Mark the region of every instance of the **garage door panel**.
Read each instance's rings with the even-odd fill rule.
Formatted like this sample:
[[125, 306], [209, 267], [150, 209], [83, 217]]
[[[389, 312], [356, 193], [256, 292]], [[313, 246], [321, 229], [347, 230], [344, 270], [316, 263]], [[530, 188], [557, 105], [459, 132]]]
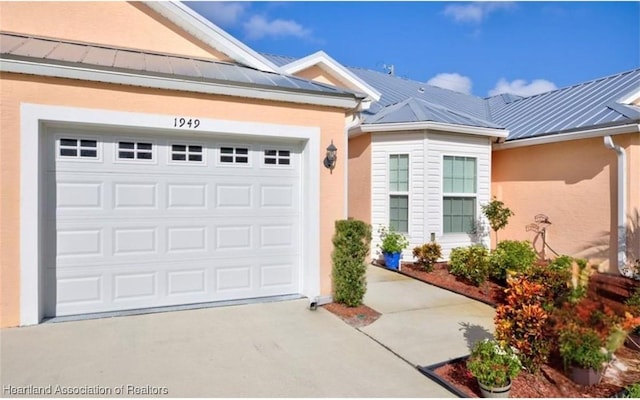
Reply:
[[[56, 156], [47, 173], [47, 198], [52, 206], [46, 213], [49, 229], [55, 238], [48, 253], [55, 262], [47, 262], [46, 271], [55, 284], [56, 307], [47, 307], [49, 314], [65, 315], [260, 297], [299, 293], [301, 262], [300, 146], [296, 144], [264, 144], [196, 137], [179, 137], [109, 134], [96, 135], [98, 157], [94, 160], [73, 159]], [[152, 160], [116, 160], [118, 141], [153, 143]], [[224, 164], [220, 157], [220, 146], [249, 148], [247, 164]], [[171, 147], [174, 143], [197, 144], [195, 151], [203, 155], [200, 163], [186, 163], [187, 156], [172, 160], [172, 151], [189, 151], [185, 146]], [[61, 135], [54, 135], [50, 147], [59, 151], [55, 141]], [[92, 137], [90, 133], [79, 132], [76, 137]]]

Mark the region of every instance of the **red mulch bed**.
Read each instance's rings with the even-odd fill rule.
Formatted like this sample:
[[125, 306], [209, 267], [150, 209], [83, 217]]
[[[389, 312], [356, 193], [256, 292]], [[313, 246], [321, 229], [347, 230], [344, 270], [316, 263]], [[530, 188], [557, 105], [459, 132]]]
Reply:
[[436, 263], [432, 271], [428, 272], [424, 271], [421, 267], [412, 263], [402, 263], [400, 272], [411, 277], [430, 284], [461, 294], [473, 299], [495, 306], [502, 300], [504, 288], [498, 284], [492, 281], [487, 281], [478, 287], [468, 282], [449, 273], [447, 263]]
[[[634, 351], [624, 347], [615, 353], [618, 361], [634, 368], [622, 374], [615, 374], [616, 368], [610, 366], [599, 384], [587, 387], [578, 385], [562, 372], [563, 366], [557, 361], [551, 365], [543, 365], [539, 374], [522, 373], [514, 379], [510, 393], [511, 398], [567, 398], [588, 397], [603, 398], [610, 397], [620, 392], [625, 387], [636, 382], [640, 382], [640, 351]], [[468, 397], [482, 397], [476, 380], [468, 371], [465, 366], [465, 360], [460, 360], [436, 368], [434, 372]]]
[[327, 310], [336, 315], [351, 326], [358, 328], [366, 326], [374, 322], [379, 318], [381, 314], [375, 310], [365, 305], [363, 305], [356, 307], [348, 307], [345, 305], [338, 303], [330, 303], [323, 306]]
[[[579, 386], [563, 373], [563, 366], [557, 359], [542, 367], [539, 374], [522, 373], [515, 379], [509, 397], [525, 398], [556, 397], [572, 398], [577, 397], [609, 397], [618, 393], [631, 384], [640, 382], [640, 350], [633, 350], [624, 346], [616, 354], [618, 362], [623, 362], [627, 367], [626, 372], [610, 366], [600, 384], [588, 387]], [[400, 273], [430, 284], [458, 293], [494, 306], [502, 301], [504, 288], [495, 282], [489, 281], [478, 287], [449, 273], [447, 263], [437, 263], [431, 272], [427, 272], [412, 263], [403, 263]], [[620, 276], [597, 274], [591, 277], [591, 293], [596, 294], [617, 311], [621, 308], [624, 301], [639, 283]], [[467, 370], [464, 360], [446, 364], [435, 369], [434, 372], [460, 391], [471, 397], [480, 397], [480, 391], [476, 381]]]

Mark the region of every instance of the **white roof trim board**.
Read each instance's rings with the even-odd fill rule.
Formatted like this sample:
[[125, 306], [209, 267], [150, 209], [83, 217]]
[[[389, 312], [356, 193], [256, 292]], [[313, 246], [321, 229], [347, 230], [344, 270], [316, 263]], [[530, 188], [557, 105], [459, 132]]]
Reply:
[[350, 83], [359, 90], [366, 94], [374, 101], [380, 101], [381, 93], [351, 72], [346, 68], [336, 61], [323, 51], [319, 51], [310, 55], [292, 62], [281, 67], [281, 71], [288, 74], [294, 74], [314, 66], [318, 66], [336, 79]]
[[278, 71], [277, 66], [209, 21], [187, 6], [180, 2], [170, 1], [143, 1], [144, 4], [203, 42], [227, 55], [233, 59], [248, 66], [264, 71], [270, 72], [274, 72]]
[[563, 142], [573, 140], [577, 140], [624, 134], [635, 133], [640, 133], [640, 124], [636, 123], [621, 125], [616, 126], [577, 131], [523, 139], [494, 144], [493, 149], [497, 151], [523, 147]]
[[355, 128], [350, 132], [350, 136], [356, 136], [362, 133], [371, 132], [393, 132], [404, 131], [427, 130], [435, 130], [463, 134], [485, 136], [499, 139], [503, 139], [507, 137], [509, 133], [507, 129], [491, 128], [486, 128], [429, 121], [424, 121], [420, 122], [400, 123], [376, 124], [366, 124]]

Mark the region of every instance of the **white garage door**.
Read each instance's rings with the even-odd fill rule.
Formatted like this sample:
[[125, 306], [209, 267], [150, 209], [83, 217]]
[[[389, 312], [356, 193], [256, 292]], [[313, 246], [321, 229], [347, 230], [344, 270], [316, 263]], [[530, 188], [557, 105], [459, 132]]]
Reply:
[[300, 144], [288, 142], [228, 139], [212, 137], [73, 130], [58, 128], [49, 135], [46, 202], [49, 206], [45, 243], [50, 243], [46, 258], [48, 300], [46, 315], [68, 315], [300, 293], [301, 244], [300, 185]]

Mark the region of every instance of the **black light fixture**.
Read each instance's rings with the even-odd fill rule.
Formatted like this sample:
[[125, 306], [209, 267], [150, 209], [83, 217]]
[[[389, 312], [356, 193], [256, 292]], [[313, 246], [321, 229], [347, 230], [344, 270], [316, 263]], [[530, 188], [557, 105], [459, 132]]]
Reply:
[[337, 158], [337, 149], [332, 140], [330, 145], [326, 148], [326, 156], [324, 160], [324, 166], [330, 170], [331, 172], [335, 167], [335, 166]]

